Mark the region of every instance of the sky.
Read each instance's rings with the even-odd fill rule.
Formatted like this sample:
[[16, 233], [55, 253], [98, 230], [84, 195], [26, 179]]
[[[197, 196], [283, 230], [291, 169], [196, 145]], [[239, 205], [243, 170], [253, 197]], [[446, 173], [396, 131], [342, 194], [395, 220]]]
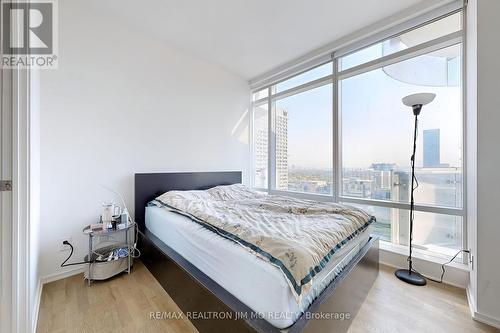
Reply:
[[[401, 99], [408, 94], [420, 92], [432, 92], [437, 95], [435, 101], [424, 107], [419, 119], [419, 135], [416, 166], [422, 166], [423, 153], [422, 132], [426, 129], [440, 129], [441, 141], [441, 163], [448, 163], [452, 166], [461, 167], [462, 112], [461, 107], [461, 86], [430, 86], [435, 82], [443, 82], [443, 77], [453, 83], [459, 82], [460, 68], [460, 61], [446, 62], [445, 58], [426, 55], [413, 59], [346, 79], [340, 82], [340, 114], [342, 118], [342, 152], [343, 166], [350, 168], [367, 168], [373, 163], [395, 163], [403, 168], [409, 166], [409, 159], [411, 154], [414, 118], [410, 108], [403, 105]], [[313, 168], [332, 168], [332, 83], [309, 91], [276, 101], [276, 107], [286, 109], [289, 117], [288, 138], [289, 166]], [[331, 63], [277, 85], [279, 91], [331, 74]], [[345, 58], [342, 63], [343, 67], [364, 62], [379, 57], [382, 52], [382, 44], [378, 44]], [[453, 47], [438, 52], [449, 56], [459, 52], [459, 48]], [[426, 85], [418, 85], [402, 82], [391, 77], [386, 73], [409, 82], [425, 83]]]

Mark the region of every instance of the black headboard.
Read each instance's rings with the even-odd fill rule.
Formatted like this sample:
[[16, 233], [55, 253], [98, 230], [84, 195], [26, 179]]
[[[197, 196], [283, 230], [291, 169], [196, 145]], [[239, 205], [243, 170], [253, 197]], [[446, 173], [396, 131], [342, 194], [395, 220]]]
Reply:
[[145, 208], [148, 202], [160, 195], [171, 190], [202, 190], [221, 185], [227, 185], [241, 183], [241, 179], [242, 175], [241, 171], [232, 171], [228, 172], [197, 172], [175, 173], [141, 173], [135, 174], [135, 220], [138, 224], [139, 230], [145, 231]]

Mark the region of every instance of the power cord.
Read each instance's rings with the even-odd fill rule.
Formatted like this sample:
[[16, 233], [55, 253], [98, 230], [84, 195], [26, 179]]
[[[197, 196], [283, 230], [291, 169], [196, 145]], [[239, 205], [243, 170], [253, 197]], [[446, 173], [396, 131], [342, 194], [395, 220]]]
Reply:
[[445, 273], [445, 266], [449, 264], [461, 253], [471, 253], [469, 252], [471, 251], [462, 249], [463, 250], [459, 250], [452, 258], [452, 259], [447, 262], [446, 262], [441, 265], [442, 273], [439, 280], [434, 279], [424, 275], [418, 272], [417, 270], [413, 269], [411, 270], [414, 272], [423, 276], [427, 279], [434, 282], [438, 283], [442, 283]]
[[[134, 243], [132, 249], [131, 254], [130, 252], [131, 257], [135, 259], [140, 257], [141, 256], [141, 252], [140, 251], [137, 247], [138, 235], [138, 229], [137, 225], [134, 226], [135, 232]], [[132, 219], [129, 215], [129, 218], [130, 222], [136, 224], [136, 222], [132, 220]], [[136, 253], [137, 251], [137, 255]]]
[[74, 250], [73, 246], [67, 241], [63, 241], [64, 246], [65, 245], [69, 245], [71, 249], [71, 251], [69, 255], [65, 261], [59, 266], [61, 267], [65, 267], [73, 265], [77, 265], [91, 263], [95, 262], [95, 260], [93, 261], [85, 261], [81, 262], [71, 263], [66, 264], [66, 262], [70, 259], [73, 254]]
[[[74, 248], [71, 243], [65, 240], [62, 244], [70, 246], [71, 250], [70, 254], [69, 255], [63, 262], [60, 266], [61, 267], [65, 267], [75, 265], [86, 264], [90, 263], [101, 262], [97, 259], [93, 260], [85, 261], [80, 262], [70, 263], [67, 264], [67, 262], [72, 256], [74, 252]], [[133, 258], [139, 258], [141, 254], [140, 250], [136, 247], [137, 245], [138, 232], [138, 228], [134, 228], [136, 229], [135, 241], [133, 247], [130, 249], [129, 247], [129, 255]], [[93, 251], [93, 254], [100, 255], [94, 251]], [[136, 223], [134, 222], [132, 221], [132, 223]]]

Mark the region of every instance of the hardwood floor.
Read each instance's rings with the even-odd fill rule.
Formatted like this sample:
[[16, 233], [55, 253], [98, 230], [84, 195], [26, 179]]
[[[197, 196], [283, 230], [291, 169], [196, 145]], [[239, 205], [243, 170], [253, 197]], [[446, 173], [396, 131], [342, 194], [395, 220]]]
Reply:
[[181, 312], [178, 307], [140, 261], [135, 261], [131, 275], [122, 274], [107, 281], [99, 282], [93, 282], [90, 287], [84, 282], [82, 274], [67, 278], [44, 285], [38, 321], [37, 332], [154, 332], [183, 333], [198, 332], [195, 328], [187, 319], [163, 320], [150, 320], [150, 312], [162, 311]]
[[381, 265], [379, 275], [361, 308], [350, 327], [349, 333], [382, 332], [437, 332], [441, 333], [448, 332], [460, 333], [477, 332], [500, 332], [496, 329], [487, 325], [474, 321], [471, 317], [465, 290], [447, 285], [428, 281], [427, 285], [423, 287], [409, 285], [395, 278], [393, 268]]
[[[37, 332], [154, 332], [185, 333], [198, 332], [186, 318], [168, 319], [150, 319], [150, 313], [155, 312], [180, 314], [180, 310], [141, 262], [135, 262], [132, 275], [123, 274], [105, 282], [95, 282], [89, 288], [84, 282], [82, 274], [47, 284], [43, 288]], [[471, 320], [464, 290], [431, 282], [425, 287], [410, 286], [394, 278], [392, 268], [381, 266], [380, 274], [350, 328], [349, 333], [372, 332], [500, 332], [492, 327]]]

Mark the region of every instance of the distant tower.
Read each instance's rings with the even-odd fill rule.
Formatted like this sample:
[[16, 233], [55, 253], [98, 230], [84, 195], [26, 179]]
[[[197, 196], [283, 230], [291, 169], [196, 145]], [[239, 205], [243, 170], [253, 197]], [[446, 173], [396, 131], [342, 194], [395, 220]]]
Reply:
[[288, 190], [288, 112], [281, 108], [277, 108], [275, 112], [275, 127], [276, 149], [275, 153], [276, 155], [276, 185], [277, 189], [282, 190]]
[[268, 154], [268, 112], [266, 108], [260, 107], [256, 107], [254, 110], [254, 132], [255, 166], [254, 164], [255, 172], [255, 181], [254, 185], [258, 188], [265, 188], [269, 185], [267, 184]]
[[423, 166], [432, 168], [433, 167], [441, 167], [440, 158], [440, 129], [430, 129], [423, 131]]
[[[255, 172], [255, 178], [254, 185], [258, 188], [267, 188], [268, 166], [268, 112], [266, 108], [260, 107], [254, 108], [254, 138], [255, 160], [254, 164]], [[275, 112], [275, 151], [276, 185], [277, 189], [284, 190], [288, 189], [288, 112], [278, 107]]]

